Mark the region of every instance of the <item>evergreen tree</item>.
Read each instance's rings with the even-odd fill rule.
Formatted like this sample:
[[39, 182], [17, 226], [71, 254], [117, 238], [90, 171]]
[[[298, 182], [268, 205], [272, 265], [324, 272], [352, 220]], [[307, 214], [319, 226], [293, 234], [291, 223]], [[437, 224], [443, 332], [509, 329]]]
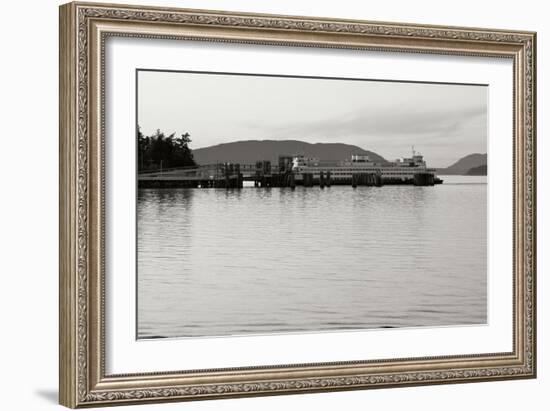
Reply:
[[152, 136], [146, 136], [142, 133], [140, 128], [138, 128], [137, 138], [138, 158], [138, 169], [139, 171], [178, 167], [196, 166], [191, 149], [188, 147], [191, 141], [190, 134], [186, 132], [179, 137], [175, 137], [175, 132], [168, 136], [159, 130]]

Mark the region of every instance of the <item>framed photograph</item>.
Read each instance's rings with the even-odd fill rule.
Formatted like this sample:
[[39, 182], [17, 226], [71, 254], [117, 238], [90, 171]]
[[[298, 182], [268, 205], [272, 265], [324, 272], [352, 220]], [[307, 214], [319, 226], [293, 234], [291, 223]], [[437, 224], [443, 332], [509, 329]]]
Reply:
[[83, 3], [70, 3], [60, 7], [60, 404], [73, 407], [298, 393], [527, 378], [536, 376], [536, 312], [535, 33], [512, 31]]

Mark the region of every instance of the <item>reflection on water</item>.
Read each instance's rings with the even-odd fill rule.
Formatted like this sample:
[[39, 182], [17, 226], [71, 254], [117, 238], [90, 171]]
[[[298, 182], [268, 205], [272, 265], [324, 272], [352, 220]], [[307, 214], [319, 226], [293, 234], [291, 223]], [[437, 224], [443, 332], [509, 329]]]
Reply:
[[395, 186], [363, 187], [333, 186], [329, 188], [245, 188], [241, 190], [209, 189], [140, 189], [138, 195], [138, 338], [181, 337], [362, 329], [369, 328], [477, 324], [485, 323], [487, 318], [486, 261], [486, 177], [445, 176], [445, 184], [434, 187]]

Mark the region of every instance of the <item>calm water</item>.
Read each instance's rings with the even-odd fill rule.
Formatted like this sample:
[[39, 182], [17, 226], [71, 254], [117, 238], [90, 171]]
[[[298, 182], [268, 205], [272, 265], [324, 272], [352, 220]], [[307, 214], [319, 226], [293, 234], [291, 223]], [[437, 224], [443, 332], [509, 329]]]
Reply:
[[362, 329], [369, 328], [480, 324], [487, 320], [486, 265], [486, 177], [443, 176], [445, 184], [433, 187], [396, 186], [362, 187], [335, 186], [328, 188], [285, 188], [228, 190], [218, 189], [141, 189], [138, 197], [138, 338], [181, 337]]

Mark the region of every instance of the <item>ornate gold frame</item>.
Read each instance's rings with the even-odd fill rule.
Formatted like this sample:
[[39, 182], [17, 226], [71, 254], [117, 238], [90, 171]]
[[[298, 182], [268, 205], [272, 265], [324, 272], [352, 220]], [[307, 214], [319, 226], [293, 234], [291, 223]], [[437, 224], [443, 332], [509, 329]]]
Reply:
[[[206, 399], [257, 395], [298, 393], [536, 377], [535, 283], [536, 258], [535, 91], [535, 33], [509, 31], [266, 15], [84, 3], [70, 3], [60, 7], [60, 403], [69, 407], [97, 406], [158, 401]], [[512, 59], [514, 64], [514, 241], [514, 352], [466, 356], [421, 358], [297, 365], [114, 376], [105, 375], [103, 298], [104, 288], [104, 243], [103, 96], [103, 79], [104, 41], [109, 36], [123, 36], [303, 46], [500, 57]]]

